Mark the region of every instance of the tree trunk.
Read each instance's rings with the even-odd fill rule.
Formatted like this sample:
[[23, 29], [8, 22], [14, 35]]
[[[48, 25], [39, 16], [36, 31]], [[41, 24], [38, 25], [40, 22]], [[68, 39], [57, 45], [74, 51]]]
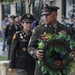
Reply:
[[21, 0], [21, 17], [23, 14], [23, 0]]

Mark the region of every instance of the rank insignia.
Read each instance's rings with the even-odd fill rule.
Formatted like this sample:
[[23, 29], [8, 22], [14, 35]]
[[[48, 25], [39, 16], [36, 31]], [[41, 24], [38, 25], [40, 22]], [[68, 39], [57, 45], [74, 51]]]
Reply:
[[47, 27], [47, 25], [44, 26]]
[[20, 38], [22, 39], [23, 37], [21, 34]]
[[20, 36], [22, 35], [21, 33]]
[[27, 48], [23, 47], [23, 51], [26, 51], [26, 49]]
[[30, 51], [30, 54], [33, 55], [33, 51]]
[[23, 36], [26, 37], [26, 35]]
[[44, 32], [44, 36], [46, 33], [47, 32]]
[[13, 39], [17, 38], [16, 37], [16, 35], [14, 33]]

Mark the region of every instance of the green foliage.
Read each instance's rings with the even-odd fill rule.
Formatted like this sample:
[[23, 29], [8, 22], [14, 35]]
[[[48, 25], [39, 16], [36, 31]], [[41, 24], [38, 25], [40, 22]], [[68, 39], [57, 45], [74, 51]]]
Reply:
[[15, 0], [2, 0], [5, 2], [13, 2]]
[[4, 56], [1, 56], [0, 54], [0, 61], [6, 60], [8, 59]]
[[0, 42], [2, 42], [2, 37], [0, 37]]
[[38, 49], [43, 49], [44, 45], [43, 41], [41, 40], [38, 45]]
[[[66, 49], [62, 44], [61, 46], [58, 42], [57, 44], [59, 45], [53, 45], [49, 46], [48, 50], [46, 52], [46, 59], [49, 64], [52, 64], [52, 66], [57, 66], [65, 63], [66, 53]], [[75, 42], [72, 40], [70, 35], [65, 34], [61, 32], [57, 33], [59, 34], [45, 34], [42, 38], [40, 41], [39, 39], [38, 48], [39, 49], [43, 50], [44, 45], [49, 41], [53, 39], [59, 39], [65, 41], [66, 41], [66, 42], [70, 47], [70, 49], [75, 50]], [[47, 68], [43, 63], [42, 59], [38, 59], [38, 64], [40, 65], [42, 74], [43, 75], [46, 73], [49, 73], [51, 75], [62, 75], [61, 71], [57, 70], [53, 71], [53, 70]], [[63, 68], [63, 73], [67, 75], [71, 73], [72, 71], [73, 66], [72, 65], [75, 61], [74, 62], [74, 58], [72, 54], [70, 52], [69, 57], [69, 65], [68, 63], [64, 69]], [[62, 55], [59, 57], [62, 57], [62, 60], [54, 60], [51, 58], [50, 57], [53, 51], [53, 50], [60, 55]]]

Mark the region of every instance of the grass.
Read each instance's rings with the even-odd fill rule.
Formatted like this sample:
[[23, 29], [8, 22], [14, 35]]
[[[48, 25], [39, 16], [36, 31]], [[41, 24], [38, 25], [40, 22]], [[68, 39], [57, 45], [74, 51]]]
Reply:
[[4, 56], [1, 56], [0, 54], [0, 61], [6, 60], [8, 59]]
[[2, 37], [0, 37], [0, 42], [2, 42]]
[[[4, 56], [0, 55], [0, 61], [6, 60], [8, 59]], [[2, 42], [3, 41], [1, 35], [0, 38], [0, 42]]]

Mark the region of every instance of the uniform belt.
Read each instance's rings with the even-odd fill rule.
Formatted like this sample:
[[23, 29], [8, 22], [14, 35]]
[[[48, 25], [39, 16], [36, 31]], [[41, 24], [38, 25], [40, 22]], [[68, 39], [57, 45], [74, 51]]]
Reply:
[[20, 48], [20, 46], [18, 50], [21, 50], [26, 51], [28, 49], [26, 47]]
[[25, 56], [17, 56], [17, 58], [28, 58]]

